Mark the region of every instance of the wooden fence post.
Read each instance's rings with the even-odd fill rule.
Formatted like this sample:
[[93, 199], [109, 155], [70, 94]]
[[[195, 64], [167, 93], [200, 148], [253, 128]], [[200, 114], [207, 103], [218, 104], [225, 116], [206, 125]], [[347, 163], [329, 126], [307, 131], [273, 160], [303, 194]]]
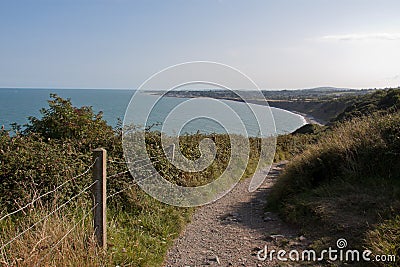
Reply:
[[93, 149], [93, 159], [95, 162], [93, 170], [93, 182], [97, 181], [93, 186], [94, 214], [94, 227], [95, 235], [98, 245], [104, 249], [108, 248], [107, 247], [107, 239], [106, 216], [106, 172], [107, 152], [104, 148]]

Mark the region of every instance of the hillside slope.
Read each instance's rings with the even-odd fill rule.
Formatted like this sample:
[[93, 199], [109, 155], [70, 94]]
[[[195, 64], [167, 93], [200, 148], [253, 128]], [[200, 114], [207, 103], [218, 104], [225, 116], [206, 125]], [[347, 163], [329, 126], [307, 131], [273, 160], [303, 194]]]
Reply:
[[400, 89], [391, 89], [374, 93], [359, 98], [336, 119], [330, 130], [325, 132], [316, 144], [311, 145], [291, 161], [273, 189], [269, 198], [269, 209], [279, 211], [283, 218], [287, 221], [301, 226], [306, 234], [315, 238], [312, 248], [323, 249], [333, 245], [338, 238], [346, 238], [350, 247], [360, 249], [367, 248], [373, 251], [374, 255], [381, 254], [400, 256], [400, 127], [400, 115], [397, 111]]
[[350, 119], [356, 117], [370, 115], [377, 112], [396, 112], [400, 106], [400, 88], [395, 88], [397, 89], [379, 90], [369, 94], [357, 97], [345, 110], [336, 117], [333, 121], [338, 122], [342, 122]]

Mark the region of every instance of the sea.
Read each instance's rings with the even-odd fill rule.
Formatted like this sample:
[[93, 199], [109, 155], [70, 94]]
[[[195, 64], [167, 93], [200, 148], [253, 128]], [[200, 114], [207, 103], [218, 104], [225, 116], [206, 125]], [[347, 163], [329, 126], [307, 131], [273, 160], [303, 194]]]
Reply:
[[[168, 115], [176, 107], [192, 99], [169, 97], [163, 97], [149, 115], [140, 111], [143, 104], [156, 102], [159, 96], [141, 92], [135, 94], [136, 90], [120, 89], [51, 89], [29, 88], [0, 88], [0, 126], [4, 125], [5, 129], [10, 129], [12, 122], [22, 126], [28, 123], [28, 117], [33, 116], [39, 118], [41, 117], [40, 109], [49, 107], [46, 100], [50, 100], [50, 94], [54, 93], [61, 97], [70, 99], [73, 105], [77, 107], [86, 106], [91, 106], [96, 113], [101, 112], [109, 125], [117, 127], [119, 120], [132, 121], [145, 121], [147, 126], [152, 126], [151, 130], [162, 130], [169, 134], [189, 134], [198, 132], [205, 133], [226, 133], [225, 123], [238, 124], [233, 121], [234, 116], [215, 109], [213, 113], [218, 115], [218, 120], [211, 120], [204, 117], [190, 121], [183, 125], [180, 124], [184, 116], [179, 117], [179, 112], [168, 118], [172, 127], [161, 128]], [[233, 101], [223, 100], [225, 104], [229, 106], [233, 112], [240, 113], [240, 117], [244, 124], [249, 136], [256, 136], [260, 134], [259, 123], [248, 111], [248, 104], [260, 114], [271, 114], [274, 119], [267, 122], [262, 126], [268, 128], [267, 135], [274, 135], [290, 133], [307, 123], [301, 115], [284, 110], [257, 105]], [[199, 113], [208, 108], [194, 101], [187, 105], [193, 110]], [[133, 95], [135, 95], [134, 107], [130, 102]], [[175, 128], [174, 123], [178, 123]]]

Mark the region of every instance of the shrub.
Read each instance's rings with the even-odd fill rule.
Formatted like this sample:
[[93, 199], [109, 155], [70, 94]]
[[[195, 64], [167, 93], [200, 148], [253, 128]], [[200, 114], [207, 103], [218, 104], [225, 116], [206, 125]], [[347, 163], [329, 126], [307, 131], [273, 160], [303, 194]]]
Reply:
[[78, 108], [74, 107], [69, 99], [63, 99], [55, 94], [50, 94], [52, 99], [48, 101], [50, 107], [41, 109], [42, 118], [29, 117], [29, 121], [24, 132], [26, 136], [32, 133], [40, 134], [45, 140], [53, 139], [65, 141], [69, 140], [75, 143], [73, 144], [84, 150], [88, 150], [100, 147], [107, 147], [112, 146], [110, 142], [115, 134], [111, 126], [107, 125], [106, 121], [102, 120], [102, 113], [94, 114], [91, 107], [85, 107]]

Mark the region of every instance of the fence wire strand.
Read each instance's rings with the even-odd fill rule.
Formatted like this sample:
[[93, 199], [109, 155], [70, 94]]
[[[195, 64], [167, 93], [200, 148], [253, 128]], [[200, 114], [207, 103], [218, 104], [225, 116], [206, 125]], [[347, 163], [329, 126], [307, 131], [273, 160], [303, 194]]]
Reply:
[[127, 187], [108, 196], [107, 197], [106, 199], [112, 198], [112, 197], [125, 191], [130, 189], [137, 184], [146, 180], [156, 175], [158, 173], [155, 173], [151, 175], [142, 180], [138, 181], [139, 180], [134, 180], [135, 183], [134, 183]]
[[95, 164], [97, 160], [97, 157], [94, 162], [82, 173], [76, 176], [71, 178], [58, 186], [54, 189], [43, 194], [38, 197], [35, 198], [29, 203], [20, 208], [19, 209], [7, 214], [0, 218], [0, 222], [1, 221], [12, 215], [17, 213], [23, 210], [32, 205], [37, 201], [46, 196], [52, 193], [53, 193], [68, 183], [88, 173]]
[[85, 192], [98, 182], [97, 180], [94, 182], [86, 187], [81, 191], [73, 197], [72, 197], [67, 201], [48, 214], [34, 224], [28, 228], [21, 232], [5, 244], [0, 247], [0, 251], [1, 250], [13, 242], [18, 238], [28, 231], [35, 227], [38, 224], [56, 212], [62, 208], [76, 198]]
[[107, 178], [111, 178], [119, 176], [123, 174], [129, 173], [129, 170], [126, 171], [124, 171], [116, 174], [110, 175], [112, 176], [107, 176]]
[[58, 246], [75, 228], [93, 211], [99, 204], [100, 203], [96, 203], [89, 211], [85, 213], [83, 217], [71, 228], [70, 228], [62, 238], [52, 246], [48, 253], [47, 253], [36, 263], [35, 267], [39, 265], [42, 261], [44, 259], [52, 252], [54, 248]]
[[138, 163], [144, 161], [148, 159], [154, 159], [159, 157], [145, 157], [147, 158], [142, 158], [138, 160], [130, 162], [128, 161], [122, 161], [110, 160], [106, 160], [111, 163], [124, 164], [133, 164]]
[[156, 160], [154, 161], [153, 161], [147, 164], [139, 166], [136, 168], [134, 169], [138, 169], [148, 166], [153, 165], [155, 163], [159, 163], [160, 161], [161, 160]]
[[[107, 179], [110, 178], [116, 177], [130, 172], [130, 170], [125, 171], [121, 172], [111, 175], [112, 176], [107, 176]], [[134, 170], [143, 168], [144, 167], [152, 165], [153, 163], [157, 163], [161, 161], [157, 160], [152, 162], [151, 162], [147, 164], [139, 166], [135, 168], [134, 169]]]

